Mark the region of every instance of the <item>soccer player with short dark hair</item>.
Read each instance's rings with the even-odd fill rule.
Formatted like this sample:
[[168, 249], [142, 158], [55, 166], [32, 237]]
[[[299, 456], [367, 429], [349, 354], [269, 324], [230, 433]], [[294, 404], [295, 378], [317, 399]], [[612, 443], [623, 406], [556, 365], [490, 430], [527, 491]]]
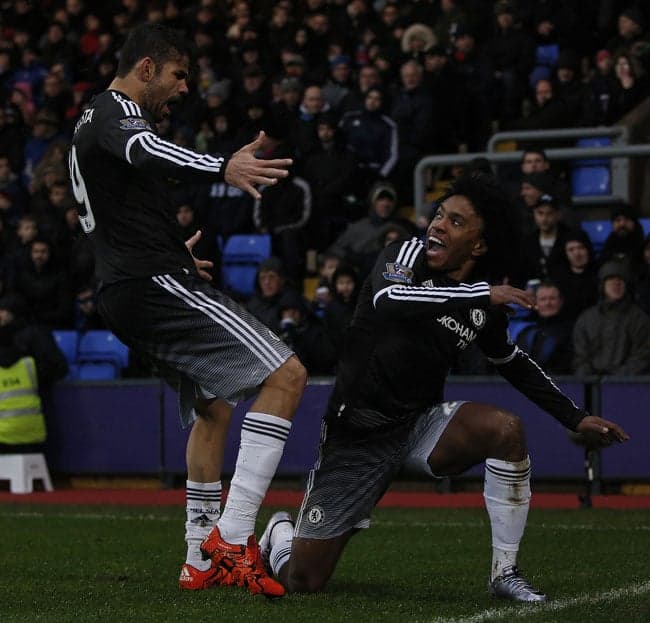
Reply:
[[271, 519], [260, 541], [263, 557], [289, 591], [314, 592], [324, 588], [349, 538], [360, 529], [369, 527], [371, 511], [401, 468], [436, 477], [456, 475], [485, 460], [484, 495], [492, 529], [493, 556], [489, 589], [494, 596], [520, 601], [544, 601], [547, 597], [527, 581], [517, 568], [517, 553], [526, 523], [530, 496], [530, 466], [523, 425], [515, 415], [497, 406], [461, 401], [443, 402], [445, 378], [457, 354], [474, 341], [510, 383], [569, 429], [593, 435], [604, 444], [629, 438], [617, 424], [591, 415], [576, 406], [530, 358], [509, 340], [506, 303], [532, 307], [532, 298], [527, 292], [502, 284], [516, 232], [513, 208], [493, 180], [480, 173], [458, 179], [438, 204], [424, 242], [414, 239], [392, 243], [381, 252], [370, 276], [365, 282], [347, 337], [344, 354], [324, 420], [318, 461], [309, 474], [307, 488], [294, 531], [290, 515], [277, 512]]
[[[159, 138], [155, 125], [170, 114], [170, 107], [188, 92], [189, 52], [181, 34], [158, 24], [146, 24], [133, 28], [122, 49], [117, 75], [107, 90], [95, 97], [76, 124], [69, 160], [71, 180], [83, 229], [92, 239], [96, 257], [96, 274], [101, 282], [97, 306], [108, 327], [130, 348], [154, 360], [161, 372], [178, 386], [181, 417], [185, 425], [193, 422], [187, 446], [187, 558], [178, 581], [182, 589], [203, 589], [218, 583], [247, 586], [250, 592], [279, 597], [285, 589], [265, 573], [253, 534], [256, 515], [279, 462], [306, 379], [306, 371], [288, 347], [253, 316], [206, 282], [208, 263], [193, 259], [191, 249], [201, 232], [184, 242], [170, 199], [168, 177], [188, 183], [226, 182], [260, 198], [256, 185], [271, 185], [287, 175], [290, 159], [259, 160], [254, 154], [263, 146], [264, 134], [231, 156], [201, 154]], [[244, 419], [237, 462], [226, 506], [221, 514], [221, 472], [226, 432], [234, 403], [257, 392], [257, 397]], [[203, 560], [202, 547], [214, 560]]]

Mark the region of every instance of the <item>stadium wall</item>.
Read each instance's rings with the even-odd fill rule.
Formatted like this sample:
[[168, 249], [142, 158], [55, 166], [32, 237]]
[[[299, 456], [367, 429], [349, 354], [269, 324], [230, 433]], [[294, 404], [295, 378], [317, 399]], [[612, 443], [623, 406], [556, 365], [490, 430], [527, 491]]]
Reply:
[[[81, 475], [132, 475], [181, 474], [185, 472], [185, 447], [188, 431], [180, 429], [176, 394], [164, 384], [155, 380], [111, 382], [68, 382], [57, 385], [46, 400], [48, 431], [46, 453], [51, 472], [58, 474]], [[603, 480], [650, 479], [650, 457], [646, 443], [650, 436], [650, 420], [647, 416], [647, 406], [650, 402], [650, 380], [608, 379], [592, 384], [569, 378], [557, 383], [580, 406], [588, 404], [592, 412], [616, 419], [632, 437], [626, 444], [605, 449], [602, 456], [602, 476]], [[497, 404], [519, 415], [525, 424], [535, 478], [582, 478], [584, 474], [584, 449], [571, 441], [565, 429], [500, 378], [490, 377], [458, 377], [448, 382], [446, 400], [460, 399]], [[279, 476], [302, 476], [311, 467], [315, 459], [322, 415], [331, 390], [331, 379], [315, 380], [308, 384], [278, 471]], [[238, 446], [240, 425], [249, 403], [242, 403], [235, 411], [227, 442], [224, 473], [232, 474]], [[480, 477], [483, 468], [477, 466], [467, 474]]]

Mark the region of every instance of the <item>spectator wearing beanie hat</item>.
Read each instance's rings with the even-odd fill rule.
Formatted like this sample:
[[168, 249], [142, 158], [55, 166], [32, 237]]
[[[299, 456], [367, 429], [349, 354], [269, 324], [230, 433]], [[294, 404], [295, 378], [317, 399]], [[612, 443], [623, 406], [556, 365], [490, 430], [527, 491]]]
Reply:
[[607, 238], [599, 259], [601, 264], [613, 259], [619, 259], [623, 258], [627, 260], [633, 273], [637, 274], [643, 262], [642, 260], [644, 240], [643, 230], [638, 220], [637, 212], [630, 204], [620, 203], [611, 210], [612, 231]]
[[322, 89], [324, 99], [332, 110], [337, 110], [344, 97], [349, 93], [353, 86], [352, 79], [351, 60], [350, 56], [341, 54], [333, 57], [330, 61], [329, 75], [327, 80]]
[[617, 29], [617, 35], [608, 41], [606, 47], [613, 55], [622, 52], [631, 52], [635, 43], [644, 40], [644, 34], [646, 26], [646, 21], [642, 12], [639, 8], [632, 6], [623, 10], [618, 16]]

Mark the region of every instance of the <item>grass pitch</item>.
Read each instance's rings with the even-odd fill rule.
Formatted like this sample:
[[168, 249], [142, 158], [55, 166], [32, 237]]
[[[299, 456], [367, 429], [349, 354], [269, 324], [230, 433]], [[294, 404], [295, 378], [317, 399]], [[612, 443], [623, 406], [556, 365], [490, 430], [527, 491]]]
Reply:
[[[199, 621], [263, 623], [378, 622], [431, 623], [532, 622], [647, 623], [650, 619], [650, 511], [575, 510], [569, 511], [531, 510], [519, 561], [529, 579], [548, 593], [550, 602], [536, 607], [492, 600], [485, 591], [490, 562], [489, 527], [485, 511], [472, 509], [377, 509], [372, 527], [353, 538], [326, 592], [319, 595], [291, 595], [275, 601], [249, 596], [243, 589], [221, 588], [198, 592], [181, 592], [175, 585], [184, 554], [182, 508], [1, 505], [0, 530], [3, 542], [0, 557], [0, 622], [97, 623]], [[273, 509], [263, 508], [257, 533]]]

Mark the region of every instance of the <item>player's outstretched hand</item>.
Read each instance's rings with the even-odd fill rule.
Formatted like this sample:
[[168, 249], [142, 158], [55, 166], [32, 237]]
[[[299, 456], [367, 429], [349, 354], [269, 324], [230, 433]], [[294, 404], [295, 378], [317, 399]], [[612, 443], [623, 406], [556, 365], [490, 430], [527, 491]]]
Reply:
[[288, 174], [288, 168], [294, 162], [290, 159], [274, 159], [266, 160], [257, 158], [255, 154], [263, 145], [265, 136], [264, 132], [260, 132], [254, 141], [244, 146], [238, 151], [233, 154], [225, 169], [225, 182], [231, 185], [235, 186], [248, 193], [256, 199], [260, 199], [261, 195], [254, 185], [271, 185], [276, 184], [279, 178], [285, 178]]
[[507, 285], [494, 285], [490, 287], [490, 303], [493, 305], [518, 305], [527, 309], [534, 309], [534, 299], [532, 294], [526, 291]]
[[584, 441], [587, 445], [594, 446], [607, 446], [615, 442], [622, 442], [629, 439], [629, 435], [619, 426], [612, 422], [596, 416], [586, 416], [577, 426], [576, 432], [584, 436]]
[[212, 277], [208, 271], [210, 269], [214, 266], [213, 262], [206, 260], [201, 260], [196, 258], [193, 253], [193, 248], [197, 242], [201, 239], [202, 234], [202, 230], [197, 230], [194, 235], [185, 241], [185, 246], [191, 254], [200, 277], [207, 281], [211, 281]]

